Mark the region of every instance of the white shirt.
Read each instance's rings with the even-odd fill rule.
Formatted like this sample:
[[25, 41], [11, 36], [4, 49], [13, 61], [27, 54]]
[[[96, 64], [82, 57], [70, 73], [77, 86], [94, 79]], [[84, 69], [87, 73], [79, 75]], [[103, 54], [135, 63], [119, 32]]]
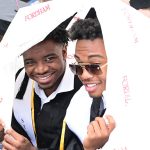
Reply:
[[[37, 95], [41, 98], [41, 109], [43, 105], [44, 104], [50, 101], [55, 98], [58, 93], [60, 93], [70, 91], [74, 89], [74, 75], [69, 68], [67, 64], [65, 73], [57, 89], [49, 96], [48, 97], [46, 96], [44, 91], [38, 86], [37, 82], [35, 82], [35, 91]], [[67, 83], [69, 84], [66, 84]]]

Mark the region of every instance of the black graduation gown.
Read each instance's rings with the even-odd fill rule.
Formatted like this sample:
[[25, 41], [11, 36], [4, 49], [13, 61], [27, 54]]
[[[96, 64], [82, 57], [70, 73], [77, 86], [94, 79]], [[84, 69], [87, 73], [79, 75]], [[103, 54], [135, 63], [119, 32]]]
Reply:
[[[39, 149], [44, 149], [42, 148], [49, 150], [59, 150], [61, 133], [62, 131], [62, 126], [63, 122], [66, 112], [66, 110], [71, 100], [71, 99], [76, 92], [82, 85], [78, 78], [75, 75], [74, 89], [71, 91], [61, 93], [57, 94], [55, 98], [49, 102], [44, 104], [41, 110], [41, 101], [38, 95], [34, 92], [34, 116], [36, 132], [37, 145]], [[74, 133], [67, 127], [66, 128], [65, 133], [64, 146], [64, 150], [83, 150], [83, 147], [80, 141]], [[17, 121], [13, 113], [12, 115], [12, 120], [11, 124], [13, 129], [30, 140], [31, 141], [28, 135]], [[23, 83], [24, 86], [20, 87], [20, 94], [22, 98], [25, 91], [25, 87], [26, 85], [24, 80]], [[23, 79], [27, 81], [28, 83], [28, 78], [27, 76]]]

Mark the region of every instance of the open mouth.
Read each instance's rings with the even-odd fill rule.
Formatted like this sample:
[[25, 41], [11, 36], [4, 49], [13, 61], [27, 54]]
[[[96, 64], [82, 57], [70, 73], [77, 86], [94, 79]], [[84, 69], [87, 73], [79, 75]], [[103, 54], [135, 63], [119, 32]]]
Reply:
[[54, 75], [53, 77], [54, 73], [50, 73], [52, 74], [42, 75], [40, 75], [34, 76], [35, 80], [39, 83], [41, 84], [45, 84], [50, 83], [53, 79]]
[[93, 83], [91, 84], [84, 84], [85, 88], [87, 92], [93, 92], [97, 89], [97, 85], [99, 84]]

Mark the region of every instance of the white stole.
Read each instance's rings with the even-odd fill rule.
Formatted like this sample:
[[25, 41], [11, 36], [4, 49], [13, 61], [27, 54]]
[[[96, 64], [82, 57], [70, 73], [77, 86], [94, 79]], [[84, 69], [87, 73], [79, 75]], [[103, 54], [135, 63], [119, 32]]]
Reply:
[[90, 119], [90, 110], [92, 102], [92, 97], [91, 99], [86, 91], [84, 86], [82, 86], [79, 90], [74, 96], [71, 101], [67, 109], [66, 116], [66, 122], [69, 128], [77, 135], [81, 142], [82, 141], [83, 143], [84, 138], [87, 134], [87, 126], [89, 125]]
[[[26, 91], [24, 95], [23, 99], [19, 100], [21, 99], [14, 99], [13, 109], [14, 113], [16, 119], [22, 127], [26, 132], [30, 138], [33, 145], [36, 146], [37, 144], [36, 145], [36, 140], [32, 124], [32, 120], [31, 103], [32, 86], [32, 81], [30, 78], [29, 80]], [[23, 69], [19, 75], [16, 81], [15, 94], [16, 95], [20, 86], [20, 85], [22, 82], [22, 78], [23, 78], [25, 73]]]

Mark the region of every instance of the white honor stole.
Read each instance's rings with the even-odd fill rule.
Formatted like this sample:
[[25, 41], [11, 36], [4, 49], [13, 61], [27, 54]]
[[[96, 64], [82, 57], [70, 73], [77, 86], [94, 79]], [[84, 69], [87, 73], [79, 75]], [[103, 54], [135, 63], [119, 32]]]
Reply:
[[[33, 109], [33, 114], [31, 110], [33, 108], [32, 106], [33, 100], [32, 102], [33, 96], [32, 97], [33, 87], [33, 80], [29, 79], [25, 94], [24, 95], [23, 99], [14, 99], [13, 109], [15, 118], [25, 131], [28, 135], [29, 136], [31, 141], [34, 146], [37, 146], [35, 134], [34, 129], [35, 129], [34, 120], [34, 111]], [[15, 91], [15, 95], [16, 95], [19, 89], [22, 82], [23, 78], [25, 74], [24, 70], [23, 69], [19, 75], [16, 80]]]
[[71, 100], [71, 101], [67, 109], [66, 116], [66, 124], [68, 125], [69, 129], [75, 133], [82, 143], [84, 139], [87, 134], [87, 128], [90, 122], [90, 112], [91, 106], [93, 99], [91, 98], [90, 97], [87, 91], [86, 91], [84, 86], [82, 86], [76, 93]]

